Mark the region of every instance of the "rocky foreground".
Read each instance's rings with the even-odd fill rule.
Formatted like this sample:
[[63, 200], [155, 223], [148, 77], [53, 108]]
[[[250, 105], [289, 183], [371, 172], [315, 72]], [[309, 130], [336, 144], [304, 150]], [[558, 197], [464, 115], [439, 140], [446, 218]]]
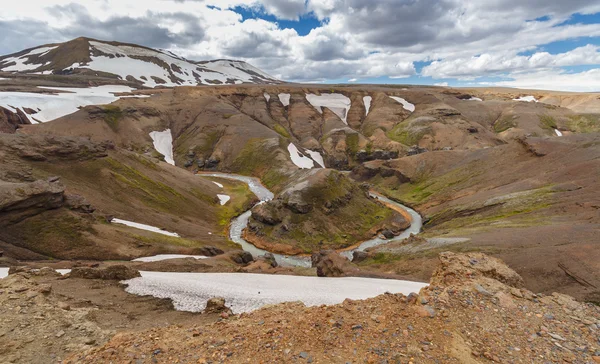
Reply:
[[238, 316], [223, 315], [218, 322], [207, 325], [183, 325], [117, 334], [104, 346], [71, 356], [66, 362], [105, 363], [277, 363], [286, 362], [309, 363], [538, 363], [600, 363], [600, 308], [591, 304], [582, 304], [563, 294], [543, 295], [535, 294], [523, 288], [523, 279], [500, 261], [479, 253], [465, 254], [443, 253], [430, 285], [417, 295], [386, 294], [366, 301], [346, 301], [340, 305], [308, 308], [297, 302], [267, 307], [255, 312]]

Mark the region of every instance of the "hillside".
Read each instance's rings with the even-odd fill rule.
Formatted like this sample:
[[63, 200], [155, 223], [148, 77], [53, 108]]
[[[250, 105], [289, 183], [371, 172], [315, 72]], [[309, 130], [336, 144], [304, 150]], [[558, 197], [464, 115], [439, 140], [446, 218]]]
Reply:
[[540, 295], [523, 288], [521, 278], [500, 261], [481, 254], [460, 255], [443, 253], [429, 285], [417, 294], [406, 295], [389, 293], [366, 301], [351, 300], [332, 306], [308, 307], [298, 302], [266, 307], [253, 313], [232, 316], [209, 325], [182, 325], [117, 335], [102, 347], [73, 355], [66, 362], [102, 363], [135, 360], [139, 362], [242, 363], [260, 353], [260, 361], [266, 363], [287, 362], [338, 363], [358, 362], [375, 363], [385, 362], [406, 363], [548, 363], [598, 363], [600, 348], [597, 340], [600, 321], [600, 309], [596, 306], [578, 303], [568, 296], [559, 294]]
[[217, 60], [197, 62], [187, 60], [167, 51], [156, 50], [138, 45], [115, 42], [108, 42], [85, 38], [78, 38], [68, 42], [44, 45], [0, 57], [0, 71], [13, 73], [70, 76], [75, 75], [100, 77], [115, 80], [127, 80], [145, 87], [162, 87], [234, 84], [249, 83], [253, 84], [278, 83], [280, 82], [253, 66], [241, 61], [227, 60]]

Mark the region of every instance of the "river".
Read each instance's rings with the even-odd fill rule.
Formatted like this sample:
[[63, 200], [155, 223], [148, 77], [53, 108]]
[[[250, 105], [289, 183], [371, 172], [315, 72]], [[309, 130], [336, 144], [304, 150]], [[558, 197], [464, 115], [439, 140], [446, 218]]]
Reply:
[[[407, 212], [411, 218], [411, 226], [400, 235], [392, 239], [383, 239], [379, 237], [363, 242], [360, 246], [355, 249], [341, 252], [341, 254], [351, 260], [354, 250], [363, 251], [369, 248], [394, 241], [398, 241], [407, 238], [412, 234], [417, 234], [421, 231], [422, 225], [422, 217], [414, 210], [410, 208], [385, 197], [375, 192], [371, 192], [370, 195], [376, 198], [387, 204], [397, 207]], [[256, 247], [242, 238], [242, 234], [248, 223], [251, 213], [251, 209], [241, 215], [233, 219], [230, 226], [230, 239], [241, 246], [243, 250], [249, 252], [256, 257], [269, 253], [267, 251]], [[205, 177], [214, 177], [240, 181], [246, 183], [254, 194], [260, 199], [262, 203], [272, 200], [275, 195], [265, 187], [262, 184], [258, 178], [225, 173], [203, 173], [198, 176]], [[311, 261], [310, 257], [302, 256], [290, 256], [272, 253], [276, 260], [281, 266], [311, 267]]]

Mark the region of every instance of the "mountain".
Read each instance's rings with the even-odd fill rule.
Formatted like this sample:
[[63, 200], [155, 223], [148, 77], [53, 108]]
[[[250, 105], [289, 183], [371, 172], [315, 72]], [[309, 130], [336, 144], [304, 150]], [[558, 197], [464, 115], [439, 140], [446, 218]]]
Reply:
[[0, 71], [30, 74], [55, 75], [87, 75], [132, 81], [146, 87], [167, 86], [165, 87], [183, 86], [234, 84], [275, 84], [281, 82], [257, 68], [243, 61], [221, 59], [217, 60], [197, 62], [180, 57], [168, 51], [154, 49], [132, 44], [102, 41], [86, 38], [78, 38], [68, 42], [51, 44], [28, 49], [9, 55], [0, 57]]

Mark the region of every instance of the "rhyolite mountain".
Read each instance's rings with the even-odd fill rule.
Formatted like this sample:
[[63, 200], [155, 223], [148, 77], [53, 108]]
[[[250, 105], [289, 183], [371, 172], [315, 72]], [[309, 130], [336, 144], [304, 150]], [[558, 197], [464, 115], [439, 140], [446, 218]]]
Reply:
[[271, 84], [281, 82], [248, 63], [241, 61], [223, 59], [197, 62], [188, 60], [168, 51], [154, 49], [133, 44], [95, 40], [81, 37], [64, 43], [50, 44], [24, 50], [13, 54], [0, 57], [0, 71], [31, 74], [54, 75], [90, 75], [131, 81], [147, 87], [166, 86], [184, 86], [234, 84], [248, 83], [253, 84]]

